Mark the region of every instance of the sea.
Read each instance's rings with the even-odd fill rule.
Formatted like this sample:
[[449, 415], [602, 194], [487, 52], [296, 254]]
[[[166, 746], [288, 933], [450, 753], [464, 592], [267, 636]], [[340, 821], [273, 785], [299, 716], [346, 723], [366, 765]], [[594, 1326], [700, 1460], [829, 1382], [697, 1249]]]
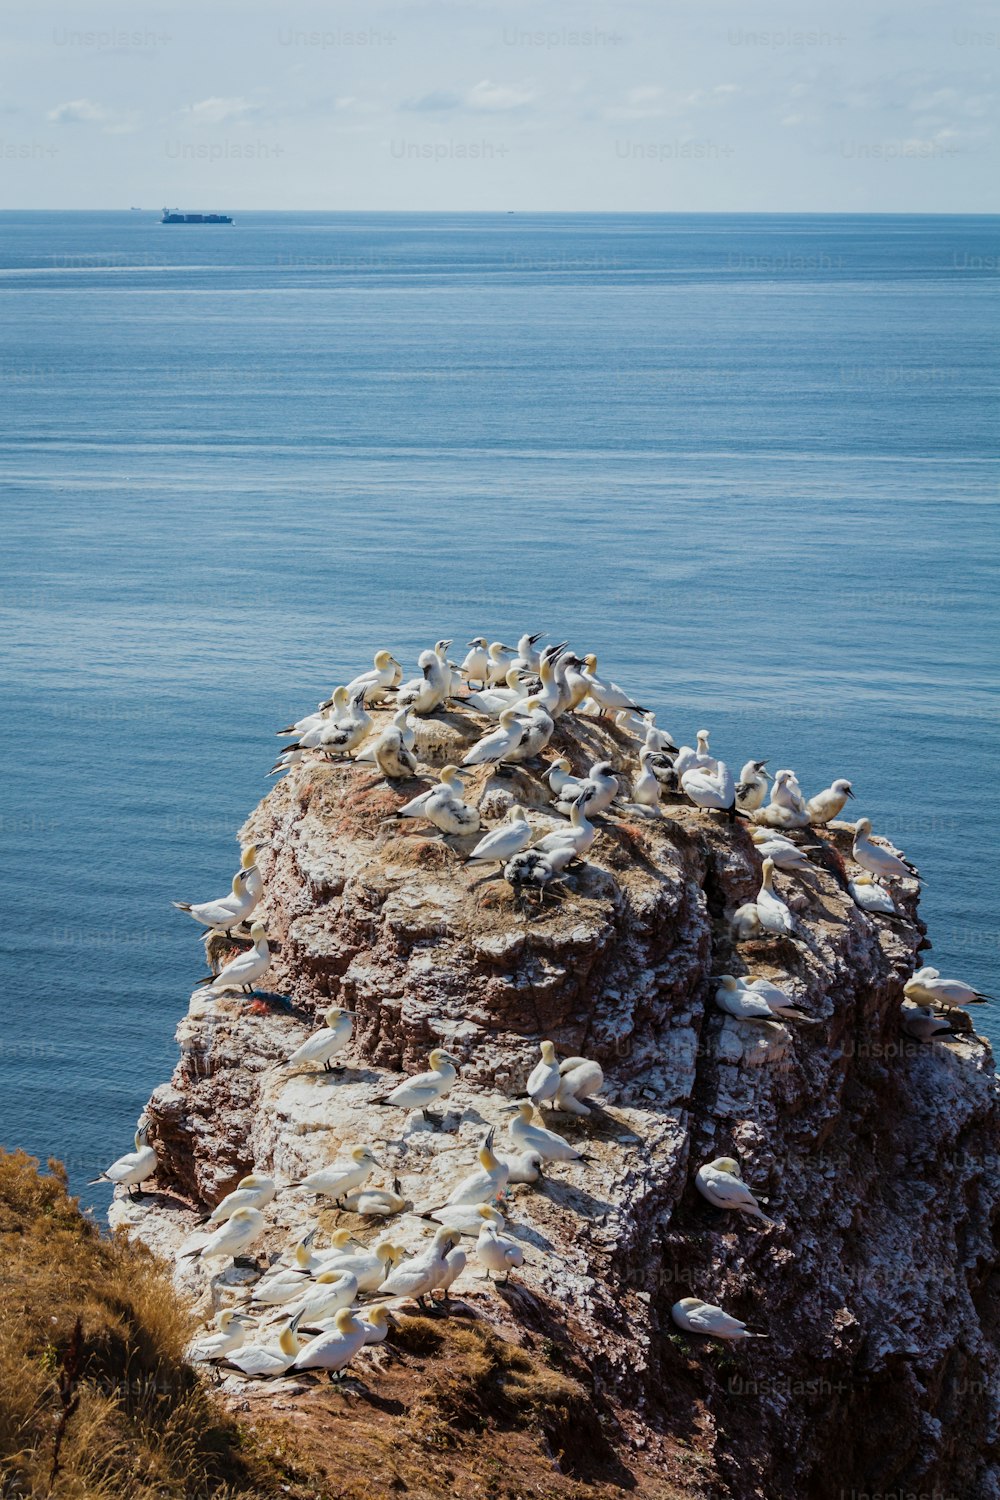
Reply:
[[[86, 1182], [130, 1144], [144, 1100], [175, 1064], [174, 1029], [204, 963], [195, 925], [170, 904], [224, 893], [236, 865], [236, 829], [268, 787], [278, 730], [390, 647], [408, 667], [437, 637], [513, 639], [530, 630], [590, 651], [682, 743], [707, 726], [713, 750], [737, 768], [750, 756], [795, 769], [807, 794], [847, 775], [863, 812], [922, 868], [933, 962], [999, 996], [997, 716], [1000, 223], [998, 217], [237, 213], [232, 226], [161, 225], [158, 211], [0, 213], [3, 699], [0, 1142], [64, 1162], [84, 1204], [102, 1214], [111, 1194]], [[1000, 1041], [1000, 1003], [976, 1012], [978, 1026]]]

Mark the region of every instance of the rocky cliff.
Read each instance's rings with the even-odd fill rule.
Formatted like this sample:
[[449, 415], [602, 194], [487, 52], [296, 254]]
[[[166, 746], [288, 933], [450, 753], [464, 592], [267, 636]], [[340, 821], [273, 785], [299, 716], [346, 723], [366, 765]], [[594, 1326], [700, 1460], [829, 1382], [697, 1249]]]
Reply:
[[[135, 1205], [119, 1198], [113, 1217], [171, 1256], [205, 1210], [254, 1167], [289, 1184], [361, 1140], [377, 1147], [386, 1186], [395, 1178], [415, 1209], [438, 1204], [470, 1164], [487, 1122], [502, 1135], [542, 1040], [601, 1061], [607, 1078], [600, 1106], [589, 1119], [558, 1117], [554, 1125], [587, 1149], [586, 1162], [550, 1166], [541, 1184], [512, 1188], [509, 1215], [527, 1262], [504, 1295], [475, 1279], [474, 1261], [457, 1287], [465, 1306], [517, 1344], [562, 1348], [583, 1376], [590, 1402], [638, 1493], [828, 1500], [871, 1491], [1000, 1498], [995, 1446], [1000, 1374], [997, 1344], [998, 1096], [989, 1049], [975, 1038], [923, 1045], [900, 1034], [901, 989], [925, 943], [914, 882], [906, 884], [895, 919], [862, 913], [845, 890], [852, 846], [847, 824], [817, 834], [812, 874], [776, 878], [797, 919], [797, 936], [733, 943], [726, 915], [757, 891], [762, 863], [743, 826], [667, 797], [659, 819], [626, 807], [605, 820], [588, 859], [541, 905], [461, 860], [476, 838], [445, 839], [385, 820], [426, 781], [390, 788], [370, 765], [347, 763], [299, 765], [255, 809], [240, 836], [261, 846], [266, 924], [279, 949], [263, 997], [193, 998], [179, 1026], [180, 1062], [148, 1104], [162, 1169], [158, 1192]], [[437, 1042], [462, 1060], [461, 1076], [437, 1125], [373, 1104], [402, 1073], [422, 1069]], [[741, 1023], [715, 1008], [713, 974], [771, 977], [793, 993], [815, 1022]], [[357, 1012], [345, 1069], [325, 1076], [279, 1066], [333, 1000]], [[775, 1221], [772, 1226], [712, 1209], [691, 1184], [701, 1162], [731, 1154]], [[735, 1349], [701, 1342], [673, 1327], [670, 1305], [690, 1293], [718, 1303], [770, 1337]], [[580, 771], [601, 756], [633, 769], [637, 744], [625, 730], [585, 716], [564, 716], [553, 744]], [[479, 771], [468, 791], [489, 821], [518, 800], [540, 830], [552, 817], [539, 774]], [[417, 748], [424, 764], [442, 766], [479, 735], [483, 722], [460, 710], [420, 723]], [[285, 1251], [318, 1212], [306, 1193], [285, 1187], [269, 1210], [268, 1252]], [[177, 1278], [207, 1308], [228, 1293], [190, 1260]], [[429, 1226], [409, 1213], [392, 1230], [414, 1244]], [[376, 1231], [333, 1210], [322, 1224], [351, 1223], [370, 1241]]]

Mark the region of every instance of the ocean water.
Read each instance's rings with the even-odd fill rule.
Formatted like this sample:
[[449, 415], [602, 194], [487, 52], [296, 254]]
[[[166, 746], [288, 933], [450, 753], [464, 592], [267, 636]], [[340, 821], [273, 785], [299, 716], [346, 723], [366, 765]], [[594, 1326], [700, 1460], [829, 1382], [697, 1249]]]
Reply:
[[[591, 650], [682, 741], [708, 725], [714, 748], [736, 767], [751, 755], [796, 768], [808, 793], [847, 774], [865, 812], [921, 865], [935, 961], [1000, 994], [994, 729], [997, 705], [998, 218], [238, 214], [234, 227], [161, 226], [150, 213], [0, 213], [0, 390], [3, 396], [3, 642], [2, 1143], [66, 1160], [76, 1188], [128, 1145], [141, 1105], [174, 1064], [173, 1030], [203, 964], [195, 927], [169, 904], [221, 893], [234, 869], [236, 828], [268, 786], [275, 731], [388, 646], [407, 663], [438, 636], [510, 638], [528, 628]], [[976, 1019], [1000, 1040], [1000, 1004]], [[96, 1186], [83, 1199], [102, 1209], [109, 1190]]]

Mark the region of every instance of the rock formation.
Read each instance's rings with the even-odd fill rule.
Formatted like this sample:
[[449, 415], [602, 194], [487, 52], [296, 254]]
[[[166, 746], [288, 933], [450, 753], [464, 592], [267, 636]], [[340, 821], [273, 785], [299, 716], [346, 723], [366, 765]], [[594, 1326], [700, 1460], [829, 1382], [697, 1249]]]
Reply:
[[[438, 1205], [472, 1161], [486, 1124], [496, 1124], [498, 1149], [542, 1040], [601, 1061], [607, 1084], [591, 1118], [553, 1117], [551, 1124], [587, 1149], [586, 1163], [550, 1166], [541, 1185], [513, 1187], [508, 1212], [527, 1264], [504, 1299], [466, 1272], [467, 1303], [514, 1341], [534, 1335], [568, 1343], [587, 1365], [595, 1411], [615, 1419], [627, 1466], [631, 1446], [677, 1487], [644, 1493], [835, 1500], [855, 1492], [931, 1492], [987, 1500], [1000, 1494], [995, 1462], [1000, 1366], [996, 1342], [997, 1093], [990, 1050], [976, 1038], [922, 1045], [900, 1033], [902, 987], [926, 944], [911, 882], [895, 919], [864, 914], [849, 897], [850, 824], [814, 832], [813, 873], [777, 876], [777, 888], [797, 913], [797, 936], [733, 944], [727, 917], [758, 890], [761, 862], [743, 826], [666, 796], [660, 819], [627, 805], [605, 820], [590, 855], [541, 906], [462, 858], [474, 842], [385, 821], [427, 782], [390, 787], [365, 763], [301, 763], [252, 813], [240, 837], [261, 847], [267, 927], [279, 950], [262, 998], [194, 996], [177, 1032], [181, 1053], [173, 1079], [150, 1098], [163, 1190], [135, 1205], [119, 1198], [112, 1216], [171, 1257], [202, 1213], [253, 1168], [291, 1183], [361, 1140], [374, 1144], [385, 1171], [417, 1209]], [[820, 1024], [737, 1022], [715, 1008], [713, 974], [766, 976], [782, 984]], [[440, 1043], [463, 1063], [438, 1125], [373, 1104]], [[602, 756], [633, 773], [637, 741], [605, 719], [565, 715], [552, 742], [578, 773]], [[332, 1001], [357, 1012], [345, 1069], [324, 1076], [280, 1066]], [[696, 1167], [721, 1154], [736, 1156], [775, 1227], [713, 1210], [692, 1187]], [[720, 1304], [770, 1337], [732, 1350], [678, 1333], [669, 1308], [689, 1293]], [[481, 768], [468, 786], [486, 821], [518, 800], [541, 831], [555, 815], [536, 768], [497, 776]], [[444, 766], [481, 733], [482, 721], [459, 709], [419, 722], [417, 752], [425, 765]], [[285, 1187], [269, 1210], [268, 1252], [286, 1251], [319, 1212], [307, 1193]], [[226, 1293], [190, 1260], [177, 1277], [206, 1306]], [[325, 1211], [323, 1223], [350, 1222], [369, 1241], [385, 1226]], [[425, 1221], [407, 1215], [399, 1232], [412, 1244], [428, 1231]]]

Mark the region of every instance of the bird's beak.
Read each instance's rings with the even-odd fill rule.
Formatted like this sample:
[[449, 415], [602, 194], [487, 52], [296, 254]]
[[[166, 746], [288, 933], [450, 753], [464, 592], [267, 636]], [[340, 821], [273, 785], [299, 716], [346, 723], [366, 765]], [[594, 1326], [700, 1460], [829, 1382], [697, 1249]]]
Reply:
[[854, 799], [855, 795], [852, 790], [848, 789], [846, 794], [848, 798]]
[[475, 640], [471, 640], [466, 643], [468, 647], [472, 648], [478, 646], [479, 642]]
[[510, 1113], [518, 1111], [520, 1106], [517, 1102], [513, 1102], [501, 1107], [501, 1112]]
[[540, 632], [529, 636], [529, 640], [533, 645], [543, 638], [545, 632]]

